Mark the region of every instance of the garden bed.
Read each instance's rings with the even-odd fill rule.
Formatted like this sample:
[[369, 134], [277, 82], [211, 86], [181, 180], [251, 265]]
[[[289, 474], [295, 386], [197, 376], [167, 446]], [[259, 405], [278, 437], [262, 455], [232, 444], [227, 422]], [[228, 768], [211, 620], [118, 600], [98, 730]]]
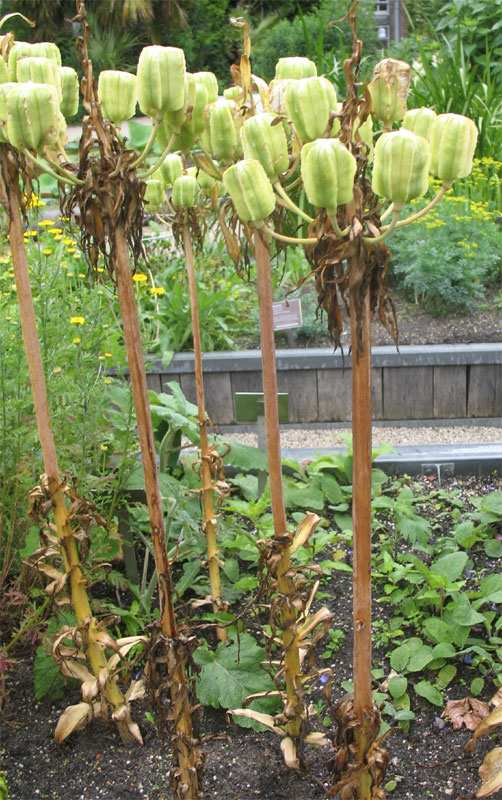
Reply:
[[[7, 775], [10, 800], [41, 798], [49, 800], [160, 800], [169, 797], [167, 774], [170, 764], [169, 749], [163, 750], [153, 726], [145, 717], [146, 705], [136, 705], [134, 715], [140, 724], [145, 741], [144, 748], [121, 746], [116, 730], [97, 721], [90, 732], [74, 734], [58, 748], [51, 739], [59, 715], [68, 703], [78, 701], [78, 692], [70, 693], [65, 699], [51, 703], [34, 701], [32, 656], [26, 649], [15, 654], [7, 676], [7, 702], [4, 708], [0, 738], [0, 772]], [[306, 751], [311, 774], [298, 775], [284, 767], [277, 737], [265, 732], [246, 731], [227, 722], [223, 711], [205, 708], [202, 726], [206, 764], [204, 797], [222, 800], [242, 800], [253, 797], [275, 800], [292, 797], [302, 800], [325, 796], [321, 786], [328, 779], [329, 750]], [[419, 800], [446, 797], [468, 800], [479, 785], [478, 768], [486, 754], [494, 745], [493, 738], [485, 737], [478, 742], [472, 757], [464, 756], [464, 746], [472, 734], [464, 728], [455, 732], [449, 722], [441, 718], [442, 709], [410, 692], [414, 719], [407, 734], [396, 726], [387, 740], [390, 762], [385, 780], [388, 800]], [[338, 651], [324, 656], [321, 665], [331, 667], [334, 674], [332, 697], [335, 702], [344, 695], [343, 682], [350, 679], [352, 670], [352, 619], [350, 574], [335, 572], [329, 582], [323, 584], [324, 600], [334, 613], [333, 627], [347, 635]], [[443, 489], [454, 493], [468, 506], [470, 497], [502, 489], [502, 477], [454, 479], [444, 484]], [[445, 701], [468, 696], [472, 679], [480, 673], [458, 658], [458, 673], [445, 692]], [[438, 506], [432, 504], [421, 510], [434, 523], [443, 520], [435, 536], [448, 534], [449, 518], [441, 504], [441, 493], [436, 493]], [[497, 571], [497, 565], [478, 548], [471, 579], [473, 589], [481, 577]], [[389, 674], [388, 647], [376, 641], [373, 663]], [[389, 605], [380, 603], [380, 589], [374, 596], [375, 623], [392, 616]], [[420, 491], [434, 494], [438, 487], [433, 478], [422, 479]], [[487, 701], [493, 693], [494, 686], [488, 675], [480, 699]], [[321, 696], [321, 685], [313, 687], [310, 699], [312, 708]], [[408, 674], [410, 686], [427, 676], [427, 672]], [[320, 727], [320, 719], [313, 718], [314, 727]], [[325, 729], [332, 735], [334, 730], [328, 725]]]

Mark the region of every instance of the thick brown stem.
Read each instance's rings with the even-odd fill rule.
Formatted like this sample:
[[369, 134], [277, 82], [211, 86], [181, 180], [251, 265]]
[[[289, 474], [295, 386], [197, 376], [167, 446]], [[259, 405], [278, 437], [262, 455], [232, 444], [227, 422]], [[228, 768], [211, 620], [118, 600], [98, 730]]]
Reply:
[[362, 721], [364, 709], [372, 708], [371, 679], [371, 499], [372, 437], [371, 382], [370, 297], [366, 291], [361, 312], [362, 341], [357, 340], [357, 312], [354, 299], [351, 295], [352, 378], [353, 477], [353, 582], [354, 588], [353, 611], [354, 637], [354, 702], [356, 716]]
[[[9, 236], [22, 330], [31, 384], [38, 431], [44, 466], [53, 505], [56, 530], [66, 571], [70, 573], [70, 585], [71, 597], [78, 624], [84, 631], [82, 636], [85, 643], [85, 651], [94, 674], [98, 677], [107, 667], [106, 655], [103, 647], [95, 641], [98, 629], [92, 614], [86, 589], [85, 579], [81, 568], [78, 550], [71, 526], [68, 522], [68, 514], [60, 478], [49, 408], [46, 384], [38, 336], [18, 199], [18, 187], [10, 185], [8, 177], [10, 173], [7, 148], [1, 146], [2, 169], [8, 201]], [[105, 694], [115, 713], [124, 706], [125, 701], [115, 679], [108, 678], [105, 684]], [[123, 741], [128, 742], [133, 738], [125, 722], [119, 721], [118, 726]]]
[[[287, 530], [283, 491], [279, 420], [277, 396], [277, 379], [272, 299], [272, 291], [269, 244], [266, 233], [256, 229], [254, 236], [259, 304], [262, 363], [267, 450], [272, 511], [275, 537], [280, 538]], [[292, 736], [299, 736], [302, 718], [302, 705], [298, 692], [298, 679], [301, 673], [299, 651], [294, 643], [295, 609], [291, 602], [291, 590], [287, 575], [290, 568], [290, 556], [289, 545], [283, 548], [277, 569], [278, 591], [283, 597], [281, 624], [283, 628], [283, 645], [285, 653], [285, 674], [287, 697], [286, 715], [289, 720], [287, 724], [287, 733]]]
[[[129, 254], [123, 224], [119, 223], [116, 228], [114, 237], [115, 253], [114, 264], [116, 272], [117, 288], [123, 324], [123, 329], [136, 414], [145, 481], [146, 497], [151, 527], [153, 547], [159, 585], [162, 634], [168, 639], [175, 640], [178, 634], [173, 602], [173, 590], [171, 568], [167, 552], [155, 449], [137, 308], [134, 293]], [[184, 661], [180, 658], [177, 663], [171, 661], [174, 674], [170, 674], [170, 690], [175, 730], [174, 742], [176, 751], [177, 773], [175, 794], [176, 798], [197, 798], [199, 793], [198, 778], [195, 766], [194, 743]]]
[[[217, 530], [216, 517], [214, 508], [212, 478], [205, 409], [202, 358], [197, 291], [192, 242], [188, 225], [184, 225], [183, 234], [188, 282], [190, 295], [195, 375], [198, 415], [200, 434], [200, 443], [202, 490], [204, 511], [204, 525], [207, 547], [209, 577], [210, 581], [212, 605], [214, 613], [221, 612], [224, 608], [221, 593], [221, 582], [219, 566], [218, 550], [216, 538]], [[227, 641], [228, 635], [225, 627], [220, 626], [216, 629], [219, 641]]]

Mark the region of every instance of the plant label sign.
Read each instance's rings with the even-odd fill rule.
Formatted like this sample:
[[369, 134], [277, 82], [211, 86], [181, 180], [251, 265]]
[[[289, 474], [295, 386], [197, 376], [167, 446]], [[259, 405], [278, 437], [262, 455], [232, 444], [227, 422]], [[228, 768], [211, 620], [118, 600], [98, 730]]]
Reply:
[[299, 298], [273, 303], [273, 312], [274, 330], [282, 330], [301, 327], [302, 323], [302, 317], [301, 302]]

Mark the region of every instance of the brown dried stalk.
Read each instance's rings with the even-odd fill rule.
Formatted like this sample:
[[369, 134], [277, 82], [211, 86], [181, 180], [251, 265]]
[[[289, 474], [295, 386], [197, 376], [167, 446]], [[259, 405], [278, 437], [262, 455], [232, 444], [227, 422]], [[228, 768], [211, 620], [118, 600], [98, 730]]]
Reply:
[[[131, 719], [128, 705], [120, 690], [116, 678], [109, 670], [104, 645], [99, 641], [104, 634], [92, 614], [80, 561], [76, 538], [69, 520], [64, 491], [64, 483], [60, 477], [52, 429], [45, 378], [38, 337], [22, 226], [21, 214], [24, 204], [19, 184], [19, 164], [17, 152], [3, 143], [0, 148], [1, 177], [0, 200], [6, 211], [9, 228], [9, 236], [23, 336], [28, 365], [45, 472], [41, 477], [41, 491], [45, 498], [45, 505], [53, 510], [57, 538], [64, 563], [65, 575], [60, 573], [62, 583], [69, 582], [72, 601], [85, 651], [95, 677], [99, 679], [104, 695], [112, 710], [112, 717], [116, 719], [123, 742], [127, 742], [134, 738], [141, 742], [140, 730]], [[56, 734], [59, 740], [65, 738], [74, 728], [70, 707], [62, 716]], [[89, 705], [87, 704], [86, 717], [90, 710]]]
[[[202, 480], [202, 493], [204, 512], [204, 530], [207, 544], [208, 568], [210, 582], [212, 606], [215, 614], [223, 611], [225, 607], [221, 594], [221, 582], [219, 565], [218, 550], [216, 539], [217, 529], [217, 516], [214, 508], [213, 493], [212, 458], [207, 436], [207, 420], [205, 408], [202, 359], [197, 291], [192, 242], [188, 224], [185, 220], [183, 227], [183, 237], [186, 267], [189, 287], [194, 351], [194, 365], [200, 437], [200, 451], [201, 457], [200, 472]], [[219, 641], [228, 641], [227, 629], [220, 625], [216, 628]]]

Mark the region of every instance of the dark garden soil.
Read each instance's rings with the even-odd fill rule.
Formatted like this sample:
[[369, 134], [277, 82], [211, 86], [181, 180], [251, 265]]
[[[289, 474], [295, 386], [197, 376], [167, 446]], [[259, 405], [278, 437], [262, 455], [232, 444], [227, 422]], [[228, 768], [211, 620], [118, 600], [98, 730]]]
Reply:
[[[502, 342], [502, 312], [500, 287], [488, 291], [485, 300], [469, 312], [449, 313], [441, 315], [435, 314], [421, 305], [410, 302], [399, 291], [391, 290], [391, 295], [395, 305], [399, 335], [399, 345], [490, 343]], [[331, 345], [325, 322], [321, 325], [306, 325], [298, 331], [280, 332], [276, 333], [276, 346], [285, 348], [292, 347], [322, 347]], [[372, 346], [392, 345], [393, 341], [389, 333], [382, 325], [379, 320], [375, 318], [372, 325]], [[341, 340], [343, 345], [348, 348], [350, 337], [350, 324], [343, 309], [344, 325]], [[311, 296], [312, 288], [311, 284], [307, 284], [302, 299], [302, 308], [307, 303], [316, 303], [315, 298]], [[259, 341], [243, 340], [239, 345], [239, 349], [259, 348]], [[300, 296], [295, 292], [292, 297]]]
[[[33, 653], [21, 650], [12, 654], [5, 686], [0, 738], [0, 776], [6, 776], [10, 800], [156, 800], [170, 797], [168, 774], [170, 764], [169, 747], [162, 748], [152, 724], [145, 719], [146, 704], [135, 706], [134, 716], [142, 728], [144, 746], [122, 746], [115, 728], [98, 721], [87, 731], [73, 734], [59, 747], [53, 742], [52, 735], [57, 719], [65, 707], [81, 699], [76, 692], [55, 703], [35, 702], [33, 690]], [[206, 758], [204, 797], [222, 800], [247, 800], [254, 797], [266, 800], [309, 800], [325, 796], [322, 786], [330, 783], [328, 765], [331, 754], [329, 748], [307, 749], [305, 756], [309, 770], [300, 776], [284, 767], [277, 737], [268, 732], [256, 733], [228, 723], [223, 712], [205, 708], [202, 727], [204, 751]], [[390, 760], [385, 782], [390, 782], [386, 797], [396, 800], [451, 797], [460, 800], [471, 798], [479, 784], [478, 769], [485, 755], [497, 742], [499, 736], [480, 738], [472, 757], [464, 756], [464, 747], [471, 735], [465, 728], [453, 732], [450, 722], [441, 719], [441, 710], [411, 692], [412, 708], [416, 715], [407, 734], [394, 728], [387, 741]], [[325, 601], [334, 613], [334, 624], [348, 635], [331, 663], [334, 675], [332, 697], [335, 702], [343, 696], [341, 682], [351, 678], [351, 582], [346, 573], [337, 573], [330, 585], [321, 587], [330, 595]], [[502, 477], [471, 478], [451, 479], [442, 488], [460, 490], [462, 499], [502, 488]], [[475, 672], [461, 664], [457, 676], [449, 687], [448, 700], [465, 697]], [[374, 651], [374, 666], [384, 667], [387, 675], [390, 668], [384, 650]], [[480, 699], [488, 701], [496, 689], [488, 679]], [[474, 567], [495, 571], [499, 566], [491, 561]], [[374, 602], [374, 615], [377, 619], [386, 607]], [[424, 479], [424, 487], [437, 488], [434, 480]], [[320, 687], [314, 687], [311, 699], [320, 698]], [[312, 725], [322, 730], [321, 722], [313, 716]], [[421, 680], [421, 674], [409, 676], [410, 680]]]

